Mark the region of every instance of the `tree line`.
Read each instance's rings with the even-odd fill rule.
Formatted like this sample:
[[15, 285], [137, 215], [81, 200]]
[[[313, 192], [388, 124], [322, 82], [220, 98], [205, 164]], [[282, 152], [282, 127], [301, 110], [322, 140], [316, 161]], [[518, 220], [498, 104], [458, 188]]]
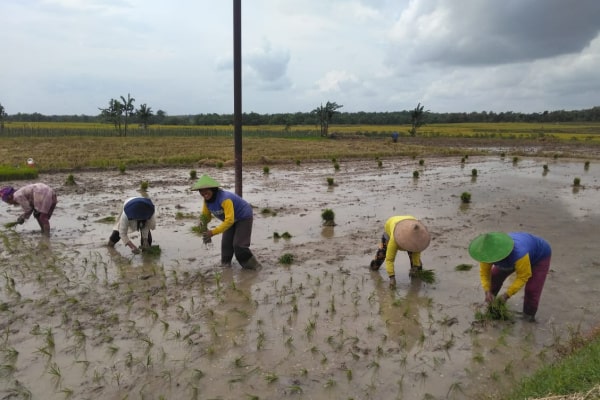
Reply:
[[[176, 115], [170, 116], [164, 110], [159, 110], [154, 113], [149, 105], [143, 104], [136, 109], [132, 109], [134, 98], [121, 96], [120, 100], [111, 98], [107, 107], [99, 107], [100, 113], [94, 116], [82, 115], [45, 115], [38, 113], [24, 113], [10, 114], [0, 105], [0, 124], [8, 122], [103, 122], [115, 124], [115, 129], [124, 129], [125, 121], [146, 126], [151, 124], [200, 126], [231, 125], [233, 121], [233, 114], [220, 114], [212, 113], [204, 114]], [[309, 126], [320, 125], [325, 116], [325, 128], [329, 122], [337, 124], [350, 125], [413, 125], [415, 109], [389, 112], [340, 112], [338, 107], [330, 114], [331, 118], [327, 121], [328, 110], [327, 104], [306, 112], [263, 114], [252, 112], [243, 113], [242, 120], [244, 125], [270, 125], [293, 126], [304, 125]], [[565, 111], [567, 110], [545, 111], [540, 113], [502, 112], [485, 111], [473, 112], [438, 113], [421, 109], [420, 119], [428, 124], [447, 123], [523, 122], [540, 123], [600, 122], [600, 105], [588, 109]], [[332, 105], [338, 105], [334, 102], [326, 102]]]

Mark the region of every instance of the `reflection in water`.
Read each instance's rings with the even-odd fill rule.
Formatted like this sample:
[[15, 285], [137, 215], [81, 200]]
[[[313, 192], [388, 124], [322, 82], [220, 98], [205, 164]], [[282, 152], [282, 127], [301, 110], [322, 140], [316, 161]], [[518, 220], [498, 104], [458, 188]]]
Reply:
[[403, 290], [401, 286], [396, 290], [390, 290], [388, 286], [382, 280], [377, 272], [371, 273], [376, 279], [375, 285], [380, 309], [380, 315], [388, 330], [388, 335], [389, 339], [395, 342], [405, 351], [409, 351], [418, 343], [422, 344], [425, 338], [424, 330], [420, 322], [419, 310], [423, 307], [427, 307], [431, 302], [429, 298], [418, 296], [422, 283], [420, 279], [414, 279], [409, 283], [408, 290], [403, 298], [399, 293]]
[[321, 235], [325, 238], [333, 238], [334, 236], [334, 228], [335, 227], [326, 225], [322, 227], [322, 230]]

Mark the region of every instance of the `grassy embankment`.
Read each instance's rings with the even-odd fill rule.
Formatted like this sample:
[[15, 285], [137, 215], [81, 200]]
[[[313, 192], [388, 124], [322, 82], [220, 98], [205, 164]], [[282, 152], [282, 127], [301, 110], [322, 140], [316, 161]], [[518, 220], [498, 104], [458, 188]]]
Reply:
[[539, 370], [529, 378], [523, 379], [514, 391], [502, 397], [502, 400], [538, 399], [557, 400], [562, 399], [567, 400], [600, 399], [600, 370], [598, 366], [600, 362], [600, 328], [586, 336], [576, 335], [573, 340], [562, 348], [564, 356], [556, 363], [547, 366]]
[[[435, 155], [458, 156], [465, 154], [464, 147], [474, 147], [497, 141], [510, 146], [520, 143], [526, 145], [544, 142], [577, 143], [583, 146], [600, 146], [600, 124], [572, 124], [556, 125], [491, 123], [487, 124], [444, 124], [423, 126], [417, 138], [407, 137], [408, 126], [330, 126], [330, 133], [337, 139], [321, 138], [317, 127], [254, 126], [243, 128], [243, 163], [250, 164], [298, 163], [317, 160], [397, 157], [402, 156], [418, 157]], [[61, 170], [133, 168], [159, 166], [185, 166], [193, 168], [204, 165], [231, 165], [234, 161], [233, 127], [152, 126], [146, 131], [136, 126], [129, 127], [128, 137], [118, 137], [111, 125], [72, 123], [7, 123], [0, 139], [0, 165], [21, 166], [27, 158], [33, 158], [41, 172]], [[393, 143], [390, 136], [394, 130], [402, 134], [398, 143]], [[469, 154], [478, 154], [476, 150], [470, 150]]]

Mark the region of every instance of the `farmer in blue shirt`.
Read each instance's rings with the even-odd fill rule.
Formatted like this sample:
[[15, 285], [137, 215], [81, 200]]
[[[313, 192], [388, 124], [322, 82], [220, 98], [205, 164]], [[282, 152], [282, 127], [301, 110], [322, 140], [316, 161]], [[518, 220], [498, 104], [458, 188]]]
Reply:
[[485, 301], [489, 303], [497, 296], [506, 278], [514, 272], [517, 276], [514, 281], [500, 297], [504, 302], [515, 294], [525, 286], [523, 312], [526, 319], [534, 322], [546, 277], [549, 271], [551, 258], [551, 246], [543, 239], [526, 232], [513, 232], [508, 234], [501, 232], [490, 232], [477, 237], [469, 244], [469, 253], [476, 260], [480, 262], [480, 274], [481, 284], [485, 293]]
[[204, 200], [202, 215], [206, 225], [214, 216], [222, 222], [214, 229], [207, 229], [203, 234], [203, 243], [209, 243], [213, 235], [222, 234], [221, 249], [221, 265], [229, 268], [234, 255], [242, 267], [246, 269], [256, 269], [262, 267], [249, 248], [253, 224], [253, 211], [251, 205], [241, 197], [234, 193], [221, 189], [219, 183], [208, 176], [203, 175], [192, 187], [193, 192], [197, 190]]

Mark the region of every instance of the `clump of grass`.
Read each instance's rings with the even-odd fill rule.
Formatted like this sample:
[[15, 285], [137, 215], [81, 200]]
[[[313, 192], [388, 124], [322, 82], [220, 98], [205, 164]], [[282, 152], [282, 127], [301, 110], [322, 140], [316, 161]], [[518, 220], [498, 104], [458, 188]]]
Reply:
[[96, 221], [96, 222], [101, 223], [113, 223], [116, 221], [116, 217], [114, 216], [106, 216], [108, 217], [101, 218], [97, 220]]
[[579, 187], [581, 183], [581, 181], [579, 177], [575, 177], [577, 178], [574, 178], [573, 185], [575, 187]]
[[457, 271], [468, 271], [472, 269], [473, 267], [473, 265], [471, 264], [464, 264], [464, 263], [456, 266], [455, 269]]
[[415, 271], [413, 277], [418, 278], [422, 281], [426, 283], [431, 284], [435, 282], [436, 280], [435, 273], [436, 272], [430, 269], [420, 269], [416, 271]]
[[270, 169], [269, 166], [264, 166], [263, 169], [263, 174], [268, 175], [270, 173]]
[[197, 172], [196, 170], [192, 170], [189, 172], [190, 180], [196, 180], [197, 178]]
[[419, 171], [415, 170], [414, 172], [413, 170], [413, 177], [414, 179], [418, 179], [420, 174], [419, 175]]
[[65, 185], [70, 186], [76, 185], [75, 179], [73, 175], [74, 174], [69, 174], [65, 182]]
[[324, 221], [324, 225], [328, 226], [332, 226], [335, 225], [335, 214], [333, 210], [331, 209], [324, 209], [322, 212], [321, 216], [323, 221]]
[[499, 320], [506, 321], [513, 321], [513, 316], [508, 308], [507, 304], [501, 298], [496, 298], [487, 305], [485, 312], [478, 311], [475, 316], [476, 320], [479, 321]]
[[471, 202], [471, 194], [468, 192], [463, 192], [461, 195], [461, 200], [463, 204], [467, 204]]
[[140, 184], [140, 188], [142, 191], [146, 191], [147, 190], [149, 186], [149, 182], [147, 181], [142, 181]]
[[280, 256], [278, 261], [279, 261], [280, 264], [289, 265], [293, 263], [294, 259], [294, 255], [290, 253], [286, 253], [281, 256]]

